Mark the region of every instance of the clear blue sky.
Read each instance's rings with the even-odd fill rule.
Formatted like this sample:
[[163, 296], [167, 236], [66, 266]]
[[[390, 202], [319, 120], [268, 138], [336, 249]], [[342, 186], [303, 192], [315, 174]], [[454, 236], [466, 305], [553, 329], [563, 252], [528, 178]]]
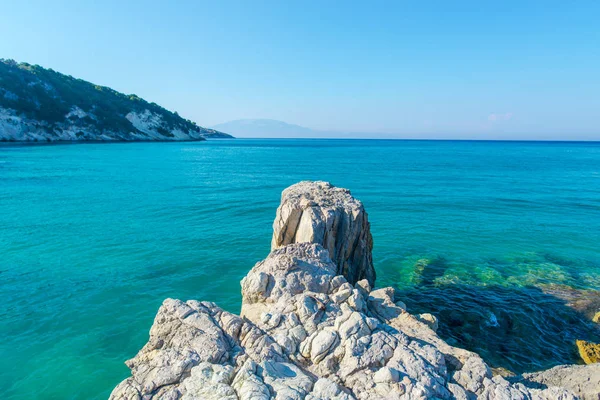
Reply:
[[600, 1], [405, 1], [382, 2], [286, 1], [92, 1], [3, 1], [0, 13], [0, 56], [40, 65], [154, 101], [206, 126], [241, 118], [272, 118], [316, 129], [389, 133], [402, 137], [421, 137], [555, 139], [600, 139]]

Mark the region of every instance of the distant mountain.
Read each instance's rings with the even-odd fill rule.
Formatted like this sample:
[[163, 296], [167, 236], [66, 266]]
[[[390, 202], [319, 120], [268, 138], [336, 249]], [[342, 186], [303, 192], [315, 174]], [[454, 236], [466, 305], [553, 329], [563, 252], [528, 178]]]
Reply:
[[135, 95], [126, 95], [109, 88], [78, 79], [35, 65], [0, 59], [0, 141], [179, 141], [202, 140], [206, 138], [232, 138], [228, 134], [212, 129], [203, 128], [173, 112], [169, 111], [154, 103], [150, 103]]
[[351, 132], [345, 132], [316, 130], [305, 127], [271, 119], [241, 119], [215, 125], [212, 128], [230, 133], [237, 137], [260, 138], [392, 138], [392, 135], [381, 133]]
[[305, 137], [320, 137], [320, 132], [304, 127], [297, 125], [289, 124], [285, 122], [269, 119], [241, 119], [223, 123], [213, 126], [214, 129], [226, 131], [238, 137], [288, 137], [292, 138]]

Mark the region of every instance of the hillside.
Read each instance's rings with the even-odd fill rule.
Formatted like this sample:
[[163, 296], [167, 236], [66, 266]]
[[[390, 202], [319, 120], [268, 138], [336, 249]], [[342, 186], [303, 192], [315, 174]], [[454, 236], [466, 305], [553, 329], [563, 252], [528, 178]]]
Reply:
[[216, 130], [199, 127], [196, 123], [181, 117], [175, 112], [168, 111], [155, 103], [150, 103], [135, 95], [126, 95], [107, 87], [101, 86], [35, 65], [0, 59], [0, 141], [171, 141], [204, 140], [208, 138], [231, 138], [231, 136]]

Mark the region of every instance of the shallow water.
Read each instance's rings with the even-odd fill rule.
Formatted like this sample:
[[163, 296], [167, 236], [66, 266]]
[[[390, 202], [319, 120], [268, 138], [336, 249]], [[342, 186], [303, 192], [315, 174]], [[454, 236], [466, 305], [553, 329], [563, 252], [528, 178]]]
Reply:
[[145, 344], [156, 309], [166, 297], [215, 301], [230, 311], [240, 311], [239, 281], [254, 263], [265, 257], [269, 251], [271, 226], [282, 189], [302, 179], [322, 179], [347, 188], [365, 204], [372, 226], [378, 286], [395, 285], [410, 311], [435, 313], [442, 319], [441, 335], [458, 344], [481, 352], [493, 366], [503, 366], [518, 372], [578, 361], [572, 344], [575, 338], [598, 339], [597, 332], [583, 315], [566, 306], [564, 301], [543, 292], [548, 283], [583, 289], [600, 288], [600, 143], [546, 143], [326, 140], [237, 140], [188, 143], [145, 143], [30, 146], [0, 145], [0, 291], [4, 304], [0, 311], [0, 392], [7, 399], [105, 399], [115, 385], [129, 373], [123, 362]]

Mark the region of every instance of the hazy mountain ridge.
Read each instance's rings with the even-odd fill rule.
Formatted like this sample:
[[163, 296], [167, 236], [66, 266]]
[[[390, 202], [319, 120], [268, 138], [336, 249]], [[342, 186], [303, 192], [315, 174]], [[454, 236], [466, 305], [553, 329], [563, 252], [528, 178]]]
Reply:
[[337, 131], [317, 130], [277, 120], [269, 119], [240, 119], [218, 124], [211, 127], [215, 129], [229, 132], [237, 137], [260, 138], [374, 138], [385, 139], [394, 138], [393, 135], [382, 133], [348, 132]]
[[214, 129], [226, 130], [242, 137], [318, 137], [319, 132], [302, 126], [291, 124], [281, 121], [269, 119], [240, 119], [223, 123], [213, 126]]
[[0, 59], [0, 141], [168, 141], [201, 140], [208, 138], [231, 138], [231, 136], [217, 130], [204, 128], [154, 103], [149, 102], [135, 95], [126, 95], [107, 87], [101, 86], [35, 65]]

